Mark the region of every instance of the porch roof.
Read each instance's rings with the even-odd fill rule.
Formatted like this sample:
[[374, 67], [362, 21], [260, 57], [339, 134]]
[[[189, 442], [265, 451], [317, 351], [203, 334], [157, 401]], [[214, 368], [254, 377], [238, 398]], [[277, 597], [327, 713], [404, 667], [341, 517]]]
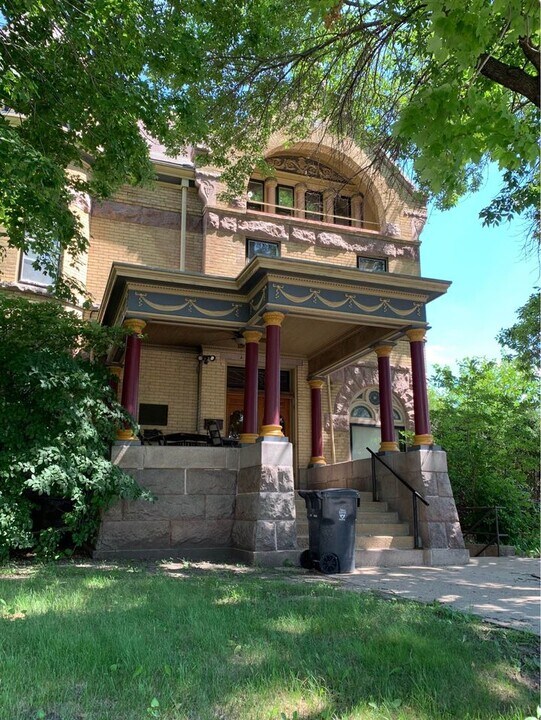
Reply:
[[445, 293], [451, 283], [444, 281], [391, 273], [373, 273], [333, 265], [280, 258], [255, 257], [235, 279], [121, 263], [113, 263], [100, 311], [99, 320], [106, 325], [121, 324], [126, 318], [137, 317], [146, 320], [148, 325], [146, 332], [153, 343], [196, 347], [207, 345], [235, 347], [235, 337], [244, 329], [262, 327], [264, 312], [277, 309], [287, 315], [282, 334], [283, 354], [307, 358], [311, 374], [327, 372], [352, 361], [367, 351], [379, 340], [399, 338], [408, 328], [426, 326], [425, 304]]

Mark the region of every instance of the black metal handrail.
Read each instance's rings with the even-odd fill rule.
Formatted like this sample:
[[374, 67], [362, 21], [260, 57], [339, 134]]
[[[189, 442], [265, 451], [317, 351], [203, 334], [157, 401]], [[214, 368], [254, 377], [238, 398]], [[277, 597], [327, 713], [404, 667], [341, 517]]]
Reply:
[[[504, 508], [497, 506], [457, 506], [457, 510], [459, 514], [474, 511], [484, 511], [470, 527], [466, 528], [462, 527], [463, 536], [474, 536], [474, 540], [478, 537], [484, 536], [489, 540], [474, 556], [479, 557], [484, 553], [486, 549], [492, 545], [496, 545], [497, 549], [497, 556], [500, 557], [500, 548], [502, 544], [501, 539], [508, 537], [508, 534], [500, 532], [498, 511]], [[490, 520], [493, 519], [494, 524], [493, 529], [487, 530], [479, 530], [478, 528], [483, 524], [485, 520]], [[488, 517], [493, 513], [493, 518]]]
[[373, 500], [377, 502], [376, 460], [378, 461], [398, 479], [412, 494], [413, 512], [414, 548], [418, 550], [421, 546], [419, 539], [419, 530], [418, 509], [417, 500], [421, 500], [428, 508], [429, 504], [423, 496], [405, 480], [379, 456], [368, 447], [366, 448], [371, 456], [372, 480], [372, 490]]

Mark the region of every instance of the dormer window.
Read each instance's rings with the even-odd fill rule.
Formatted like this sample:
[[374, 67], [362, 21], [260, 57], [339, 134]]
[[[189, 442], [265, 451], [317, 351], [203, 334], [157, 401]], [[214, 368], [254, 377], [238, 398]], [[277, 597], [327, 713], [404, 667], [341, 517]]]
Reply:
[[264, 185], [263, 181], [250, 179], [248, 186], [248, 194], [247, 208], [253, 210], [264, 212]]
[[276, 213], [284, 215], [293, 215], [294, 201], [294, 188], [290, 186], [278, 185], [276, 188]]

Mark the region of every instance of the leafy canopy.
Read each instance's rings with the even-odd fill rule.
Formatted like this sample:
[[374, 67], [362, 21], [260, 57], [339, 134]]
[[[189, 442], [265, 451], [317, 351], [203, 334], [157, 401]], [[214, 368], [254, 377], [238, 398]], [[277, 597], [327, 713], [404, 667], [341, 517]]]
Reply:
[[498, 341], [503, 349], [508, 348], [510, 352], [506, 355], [507, 359], [515, 359], [519, 367], [533, 379], [541, 379], [541, 306], [539, 292], [535, 292], [531, 295], [526, 303], [517, 312], [518, 320], [512, 327], [501, 330], [497, 337]]
[[[117, 428], [134, 422], [117, 403], [109, 384], [108, 370], [99, 361], [114, 340], [119, 341], [121, 331], [103, 328], [96, 323], [88, 323], [65, 311], [55, 302], [30, 302], [0, 294], [0, 466], [0, 558], [17, 548], [36, 548], [52, 552], [70, 534], [73, 545], [78, 546], [91, 542], [98, 527], [100, 509], [106, 507], [115, 496], [137, 497], [142, 493], [133, 480], [109, 460], [109, 449]], [[62, 529], [44, 525], [38, 529], [33, 522], [36, 508], [46, 498], [57, 498], [68, 502]]]
[[472, 358], [461, 361], [457, 374], [447, 367], [437, 367], [432, 382], [434, 390], [431, 394], [431, 420], [436, 441], [448, 452], [449, 471], [456, 503], [465, 506], [501, 506], [501, 531], [509, 535], [509, 542], [522, 550], [539, 548], [538, 521], [538, 508], [531, 501], [539, 501], [539, 434], [540, 430], [537, 385], [514, 362], [505, 360], [501, 362]]

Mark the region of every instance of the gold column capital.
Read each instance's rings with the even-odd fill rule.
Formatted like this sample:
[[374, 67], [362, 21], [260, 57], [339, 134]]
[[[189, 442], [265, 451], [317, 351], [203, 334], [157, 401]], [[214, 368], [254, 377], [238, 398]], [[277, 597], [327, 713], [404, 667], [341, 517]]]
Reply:
[[276, 311], [271, 311], [263, 314], [263, 320], [266, 326], [276, 326], [281, 327], [283, 321], [285, 317], [283, 313]]
[[417, 342], [424, 341], [426, 336], [427, 328], [414, 328], [406, 331], [406, 335], [410, 342]]
[[319, 379], [314, 379], [308, 380], [308, 383], [311, 389], [317, 389], [321, 390], [323, 388], [324, 384], [324, 380], [317, 378]]
[[253, 330], [247, 330], [242, 333], [246, 343], [258, 343], [262, 337], [262, 332], [257, 331]]
[[133, 318], [128, 318], [123, 323], [123, 327], [127, 329], [131, 332], [140, 335], [146, 326], [146, 322], [144, 320]]
[[117, 365], [111, 365], [113, 366], [108, 366], [108, 370], [112, 376], [117, 377], [115, 378], [120, 378], [120, 377], [122, 373], [122, 367]]
[[383, 343], [374, 347], [374, 351], [378, 357], [389, 357], [391, 354], [394, 347], [394, 343]]

